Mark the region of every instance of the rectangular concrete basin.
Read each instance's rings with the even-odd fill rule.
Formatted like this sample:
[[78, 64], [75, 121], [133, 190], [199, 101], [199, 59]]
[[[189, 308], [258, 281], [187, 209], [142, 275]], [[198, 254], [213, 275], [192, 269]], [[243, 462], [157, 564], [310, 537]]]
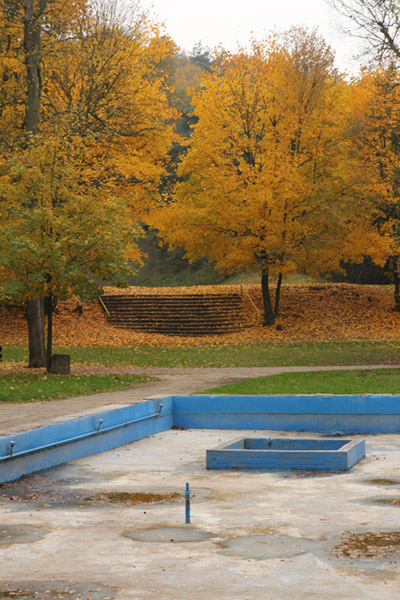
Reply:
[[276, 438], [241, 438], [230, 444], [206, 451], [206, 463], [207, 469], [235, 469], [284, 470], [288, 469], [305, 470], [320, 470], [335, 471], [348, 470], [365, 456], [365, 440], [337, 439], [298, 439]]

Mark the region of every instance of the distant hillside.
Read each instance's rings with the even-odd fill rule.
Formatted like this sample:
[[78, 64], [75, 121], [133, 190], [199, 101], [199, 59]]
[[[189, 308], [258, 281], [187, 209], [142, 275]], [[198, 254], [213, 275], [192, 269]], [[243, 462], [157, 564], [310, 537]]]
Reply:
[[[179, 249], [169, 252], [166, 246], [160, 246], [160, 240], [155, 231], [148, 231], [144, 237], [139, 240], [139, 245], [145, 257], [143, 267], [139, 268], [136, 276], [130, 278], [129, 284], [134, 286], [157, 287], [176, 287], [197, 285], [244, 284], [259, 284], [261, 276], [260, 272], [246, 272], [230, 275], [220, 273], [205, 259], [197, 261], [191, 264], [184, 256], [184, 249]], [[363, 263], [359, 264], [348, 262], [343, 264], [344, 272], [339, 273], [321, 274], [317, 280], [309, 276], [297, 274], [285, 277], [284, 283], [322, 283], [326, 282], [364, 284], [372, 285], [377, 284], [390, 284], [390, 279], [384, 269], [373, 264], [369, 257], [365, 257]]]
[[150, 231], [139, 241], [139, 245], [144, 254], [148, 256], [144, 259], [144, 266], [140, 268], [136, 276], [131, 278], [130, 285], [139, 286], [160, 287], [169, 286], [167, 287], [198, 285], [212, 285], [224, 283], [230, 278], [226, 275], [216, 272], [213, 267], [206, 259], [190, 264], [188, 260], [184, 258], [184, 250], [180, 249], [169, 252], [165, 246], [159, 247], [160, 240], [154, 231]]

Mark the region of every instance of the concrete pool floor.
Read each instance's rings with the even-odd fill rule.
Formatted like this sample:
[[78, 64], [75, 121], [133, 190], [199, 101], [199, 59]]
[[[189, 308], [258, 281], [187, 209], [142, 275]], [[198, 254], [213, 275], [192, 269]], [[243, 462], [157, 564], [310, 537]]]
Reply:
[[[43, 599], [69, 598], [84, 600], [178, 599], [276, 599], [393, 600], [399, 597], [400, 545], [370, 547], [366, 556], [350, 543], [356, 534], [400, 532], [400, 490], [400, 435], [368, 435], [351, 437], [366, 440], [366, 458], [346, 473], [211, 471], [205, 469], [206, 450], [238, 438], [238, 430], [177, 430], [173, 429], [109, 452], [79, 460], [0, 487], [0, 598]], [[163, 503], [124, 505], [105, 501], [103, 495], [110, 492], [184, 493], [186, 481], [191, 485], [191, 525], [185, 525], [184, 498], [172, 498]], [[243, 437], [293, 437], [293, 432], [242, 430]], [[318, 434], [296, 433], [296, 437], [319, 438]]]

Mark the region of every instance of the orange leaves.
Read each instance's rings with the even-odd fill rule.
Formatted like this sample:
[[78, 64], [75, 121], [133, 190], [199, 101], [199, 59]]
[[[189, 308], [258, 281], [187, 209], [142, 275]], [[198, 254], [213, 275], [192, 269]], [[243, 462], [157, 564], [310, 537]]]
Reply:
[[163, 172], [165, 159], [174, 135], [171, 124], [175, 114], [168, 102], [168, 79], [165, 64], [174, 52], [170, 40], [163, 38], [158, 28], [143, 15], [134, 12], [126, 16], [126, 23], [121, 27], [119, 11], [122, 6], [113, 2], [104, 2], [95, 7], [86, 4], [72, 23], [74, 34], [60, 39], [46, 65], [43, 98], [42, 129], [60, 127], [78, 139], [83, 139], [86, 146], [86, 166], [89, 170], [89, 178], [94, 176], [99, 187], [113, 183], [119, 195], [124, 194], [131, 204], [137, 220], [144, 214]]
[[[108, 324], [103, 310], [97, 300], [83, 304], [83, 313], [74, 312], [78, 300], [73, 298], [65, 302], [59, 302], [55, 316], [55, 344], [59, 346], [139, 346], [143, 344], [176, 346], [201, 345], [205, 344], [218, 345], [267, 343], [282, 343], [340, 341], [400, 341], [400, 313], [393, 310], [392, 290], [390, 286], [364, 286], [345, 284], [320, 284], [316, 285], [288, 285], [282, 287], [281, 302], [282, 317], [277, 320], [278, 327], [262, 327], [259, 322], [262, 309], [261, 289], [255, 285], [231, 286], [197, 286], [186, 288], [130, 288], [123, 290], [115, 288], [105, 288], [105, 293], [161, 294], [165, 293], [187, 294], [242, 293], [244, 315], [249, 327], [233, 334], [188, 338], [151, 334], [116, 328]], [[0, 340], [3, 346], [10, 344], [26, 344], [26, 323], [22, 309], [4, 307], [0, 307]]]
[[[281, 316], [277, 321], [278, 328], [258, 327], [252, 332], [256, 338], [278, 342], [309, 342], [366, 340], [371, 341], [388, 341], [400, 339], [400, 314], [393, 310], [392, 288], [388, 286], [366, 286], [347, 284], [316, 284], [314, 285], [283, 285], [281, 296]], [[257, 308], [261, 309], [261, 294], [256, 286], [246, 286]], [[248, 302], [246, 305], [246, 312], [249, 317], [253, 312], [253, 323], [258, 318]]]
[[[17, 301], [51, 295], [64, 299], [70, 294], [92, 295], [98, 281], [125, 281], [135, 269], [130, 262], [139, 263], [141, 255], [136, 243], [140, 230], [138, 223], [154, 201], [173, 137], [172, 122], [175, 113], [169, 106], [167, 69], [166, 64], [175, 51], [169, 39], [164, 39], [157, 27], [141, 14], [131, 13], [122, 26], [115, 1], [90, 3], [85, 0], [45, 2], [47, 13], [37, 25], [43, 27], [41, 54], [38, 60], [42, 65], [40, 130], [28, 146], [15, 144], [8, 156], [1, 156], [0, 168], [0, 297]], [[9, 98], [7, 103], [14, 112], [14, 128], [24, 131], [16, 116], [21, 107], [15, 98]], [[0, 110], [0, 156], [4, 149], [1, 133], [7, 126], [4, 110]], [[15, 61], [6, 53], [7, 60], [0, 69], [13, 69]], [[0, 6], [0, 35], [10, 33], [7, 20], [2, 31]], [[15, 25], [22, 26], [22, 12], [15, 15]], [[19, 52], [23, 59], [23, 37], [19, 36]], [[0, 43], [0, 60], [6, 46]]]
[[0, 205], [0, 296], [20, 302], [34, 297], [56, 296], [63, 299], [72, 294], [80, 294], [84, 297], [88, 297], [97, 291], [96, 279], [110, 279], [116, 272], [122, 279], [133, 270], [127, 259], [139, 256], [130, 212], [123, 198], [119, 200], [113, 187], [105, 184], [99, 190], [94, 182], [95, 172], [91, 173], [92, 181], [88, 180], [89, 174], [85, 167], [87, 158], [83, 141], [75, 138], [71, 144], [64, 136], [42, 136], [40, 145], [34, 144], [12, 160], [2, 165], [7, 174], [5, 178], [0, 175], [0, 187], [5, 197]]
[[[80, 172], [84, 175], [85, 168], [90, 182], [95, 175], [97, 186], [118, 182], [118, 195], [125, 193], [134, 205], [137, 218], [146, 212], [147, 206], [163, 172], [165, 159], [174, 136], [172, 122], [176, 113], [169, 105], [168, 62], [175, 52], [171, 40], [163, 36], [161, 30], [134, 6], [129, 12], [126, 3], [111, 1], [92, 3], [87, 0], [54, 0], [44, 3], [45, 13], [37, 25], [45, 30], [41, 38], [41, 124], [41, 136], [65, 136], [79, 147], [84, 139], [86, 157]], [[9, 148], [15, 137], [18, 142], [24, 142], [24, 109], [26, 88], [23, 40], [23, 10], [16, 10], [12, 18], [0, 6], [0, 77], [3, 83], [0, 92], [0, 154], [3, 149], [3, 131], [5, 144]]]
[[148, 287], [132, 286], [124, 288], [119, 288], [111, 286], [105, 286], [103, 289], [104, 294], [117, 295], [143, 295], [147, 294], [152, 295], [157, 294], [161, 295], [165, 294], [172, 295], [181, 295], [192, 294], [204, 295], [221, 294], [241, 294], [243, 286], [241, 285], [235, 285], [195, 285], [188, 287], [166, 287], [158, 288]]
[[[349, 170], [349, 179], [352, 183], [354, 192], [359, 198], [359, 205], [371, 232], [368, 253], [382, 265], [391, 256], [398, 254], [399, 239], [398, 232], [398, 210], [399, 188], [398, 175], [400, 168], [400, 148], [399, 133], [400, 111], [399, 93], [400, 73], [393, 68], [381, 68], [371, 71], [365, 71], [358, 80], [352, 82], [349, 106], [351, 111], [350, 137], [352, 144], [350, 155], [353, 167]], [[365, 236], [362, 242], [366, 243]]]
[[[300, 30], [294, 30], [285, 38], [274, 37], [266, 42], [254, 43], [249, 51], [242, 49], [236, 54], [222, 54], [213, 72], [205, 75], [201, 86], [193, 99], [198, 120], [186, 158], [181, 163], [174, 202], [162, 207], [150, 216], [152, 223], [171, 247], [184, 247], [190, 259], [209, 257], [221, 271], [232, 272], [254, 267], [265, 268], [275, 274], [310, 268], [323, 258], [325, 268], [340, 263], [342, 240], [346, 233], [341, 226], [340, 212], [331, 213], [331, 208], [342, 190], [338, 182], [337, 166], [342, 150], [340, 137], [345, 101], [345, 86], [334, 76], [332, 55], [319, 36]], [[331, 247], [320, 252], [329, 239]]]

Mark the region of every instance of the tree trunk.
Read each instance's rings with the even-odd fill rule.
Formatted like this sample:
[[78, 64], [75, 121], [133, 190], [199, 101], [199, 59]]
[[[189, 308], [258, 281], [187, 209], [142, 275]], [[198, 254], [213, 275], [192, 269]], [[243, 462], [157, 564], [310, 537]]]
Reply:
[[400, 276], [398, 268], [398, 257], [396, 256], [397, 257], [392, 257], [392, 269], [394, 281], [394, 294], [395, 310], [399, 311], [400, 313]]
[[44, 312], [43, 300], [39, 299], [35, 299], [27, 302], [26, 316], [28, 323], [29, 351], [29, 368], [43, 367], [45, 364], [45, 357]]
[[275, 317], [279, 317], [280, 315], [280, 296], [282, 280], [282, 273], [279, 273], [276, 290], [275, 293], [275, 305], [274, 309]]
[[52, 354], [52, 345], [53, 323], [53, 298], [54, 297], [50, 296], [45, 299], [45, 308], [46, 308], [45, 312], [47, 315], [47, 339], [46, 360], [46, 364], [47, 370], [49, 373], [51, 368]]
[[[28, 143], [37, 133], [39, 128], [41, 88], [41, 18], [48, 0], [40, 0], [35, 12], [34, 7], [34, 0], [25, 0], [24, 25], [24, 40], [25, 62], [27, 78], [26, 101], [26, 135]], [[29, 367], [40, 367], [45, 366], [45, 336], [43, 306], [43, 299], [38, 298], [28, 301], [27, 308], [29, 352]]]
[[47, 0], [40, 0], [36, 11], [34, 11], [34, 0], [25, 0], [24, 29], [24, 40], [25, 62], [27, 78], [26, 103], [26, 133], [28, 138], [38, 132], [40, 116], [41, 82], [41, 17]]
[[275, 318], [274, 311], [272, 306], [269, 285], [269, 276], [268, 269], [263, 268], [261, 281], [262, 285], [262, 292], [264, 312], [263, 326], [272, 325], [275, 323]]

